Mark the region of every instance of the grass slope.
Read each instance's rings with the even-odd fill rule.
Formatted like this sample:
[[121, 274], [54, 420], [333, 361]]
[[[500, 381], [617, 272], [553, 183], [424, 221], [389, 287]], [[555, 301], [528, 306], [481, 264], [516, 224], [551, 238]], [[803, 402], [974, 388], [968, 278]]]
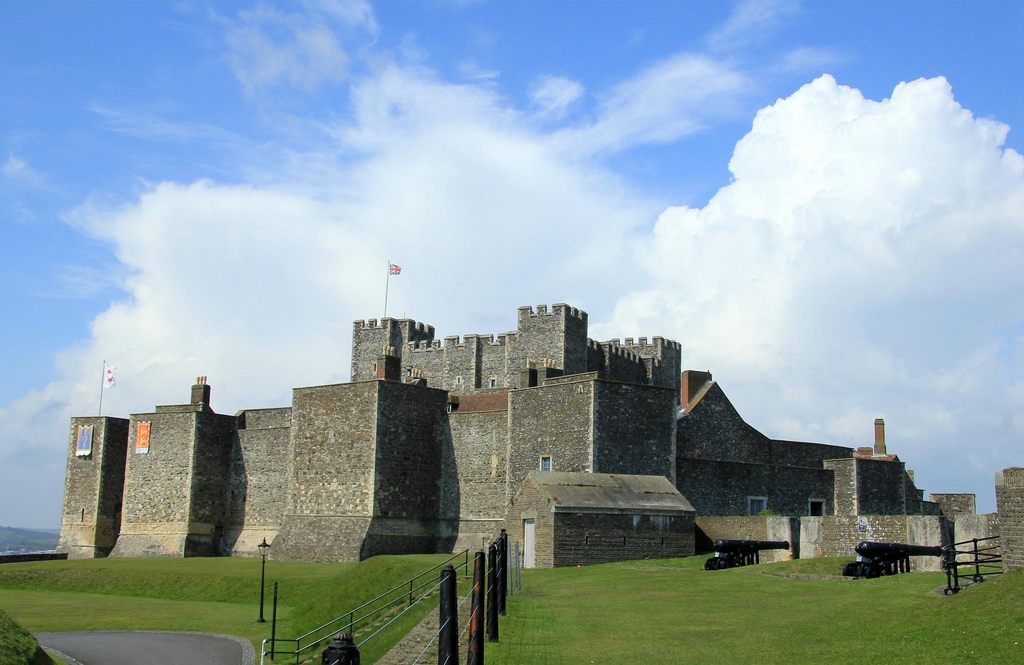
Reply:
[[924, 573], [869, 580], [848, 580], [837, 576], [840, 559], [799, 561], [712, 572], [700, 570], [706, 556], [678, 560], [622, 563], [581, 568], [524, 571], [523, 592], [511, 597], [499, 644], [488, 644], [487, 662], [495, 665], [561, 663], [605, 663], [622, 658], [649, 665], [759, 663], [1010, 663], [1024, 662], [1024, 570], [1002, 575], [950, 598], [934, 593], [946, 580], [941, 573]]
[[[212, 632], [236, 635], [250, 640], [258, 650], [262, 639], [269, 637], [273, 581], [279, 581], [278, 637], [294, 637], [408, 579], [446, 558], [439, 555], [379, 556], [357, 564], [330, 564], [269, 561], [267, 567], [266, 624], [257, 624], [260, 565], [259, 559], [223, 558], [195, 559], [108, 559], [38, 562], [0, 565], [0, 606], [32, 631], [101, 630], [166, 630]], [[363, 662], [371, 663], [437, 603], [424, 603], [367, 644]]]
[[33, 636], [18, 624], [4, 611], [0, 610], [0, 663], [7, 665], [53, 665], [54, 661], [41, 649]]

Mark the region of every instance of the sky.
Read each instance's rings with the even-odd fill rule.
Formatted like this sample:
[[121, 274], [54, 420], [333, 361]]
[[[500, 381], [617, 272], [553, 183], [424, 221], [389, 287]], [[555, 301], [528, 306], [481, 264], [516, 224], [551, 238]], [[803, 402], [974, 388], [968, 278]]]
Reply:
[[216, 411], [288, 405], [292, 388], [348, 380], [352, 321], [382, 316], [387, 262], [403, 266], [389, 286], [388, 314], [430, 323], [440, 336], [513, 330], [516, 306], [566, 302], [588, 311], [593, 339], [660, 335], [681, 342], [684, 367], [711, 371], [747, 421], [771, 437], [861, 446], [872, 444], [874, 417], [886, 419], [888, 442], [927, 492], [974, 492], [981, 512], [994, 511], [993, 474], [1024, 462], [1024, 160], [1024, 6], [1016, 2], [550, 2], [304, 0], [272, 2], [64, 3], [0, 3], [0, 344], [5, 369], [0, 390], [0, 525], [58, 527], [70, 416], [98, 413], [103, 362], [116, 366], [117, 387], [103, 392], [103, 414], [121, 416], [187, 400], [195, 376], [208, 375]]

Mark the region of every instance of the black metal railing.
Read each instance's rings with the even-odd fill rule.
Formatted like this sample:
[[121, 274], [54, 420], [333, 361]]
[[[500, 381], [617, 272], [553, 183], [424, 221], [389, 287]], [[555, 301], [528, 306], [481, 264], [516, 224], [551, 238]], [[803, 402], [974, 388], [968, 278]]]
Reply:
[[[462, 557], [463, 561], [453, 565], [455, 569], [469, 570], [469, 550], [466, 549], [427, 569], [406, 581], [359, 605], [296, 638], [276, 638], [276, 626], [272, 628], [272, 638], [264, 641], [261, 656], [261, 664], [264, 656], [294, 656], [297, 664], [304, 653], [317, 648], [340, 630], [354, 636], [358, 631], [376, 628], [370, 635], [362, 640], [360, 644], [375, 636], [414, 606], [437, 590], [438, 585], [436, 581], [426, 576]], [[394, 617], [386, 614], [396, 612], [398, 606], [404, 606]], [[374, 626], [374, 621], [385, 621], [384, 626]]]
[[[944, 593], [948, 595], [958, 593], [962, 588], [961, 581], [966, 578], [972, 583], [980, 583], [988, 576], [1004, 573], [998, 535], [985, 538], [975, 538], [944, 546], [944, 559], [943, 564], [947, 577], [947, 583]], [[961, 572], [961, 568], [967, 568], [966, 572]], [[983, 546], [978, 545], [985, 542]]]

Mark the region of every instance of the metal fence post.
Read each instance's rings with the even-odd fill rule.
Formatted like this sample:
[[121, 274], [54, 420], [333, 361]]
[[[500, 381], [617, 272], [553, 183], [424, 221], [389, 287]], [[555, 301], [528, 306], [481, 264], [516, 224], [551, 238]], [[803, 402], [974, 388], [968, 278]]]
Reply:
[[487, 556], [487, 588], [486, 592], [487, 614], [486, 629], [487, 637], [487, 641], [498, 641], [499, 637], [498, 618], [497, 589], [497, 576], [496, 572], [497, 556], [497, 545], [492, 543], [488, 549]]
[[499, 545], [498, 596], [498, 608], [501, 615], [506, 615], [507, 586], [508, 574], [508, 546], [507, 533], [505, 529], [501, 529], [501, 534], [498, 541]]
[[474, 558], [473, 582], [467, 653], [467, 665], [484, 665], [484, 591], [485, 555], [483, 551], [477, 551]]
[[270, 656], [272, 661], [274, 659], [276, 643], [276, 624], [278, 601], [278, 582], [274, 581], [272, 617], [271, 646]]
[[439, 607], [439, 617], [440, 625], [438, 645], [438, 665], [455, 665], [458, 661], [458, 639], [455, 571], [453, 565], [446, 565], [441, 572], [441, 581]]

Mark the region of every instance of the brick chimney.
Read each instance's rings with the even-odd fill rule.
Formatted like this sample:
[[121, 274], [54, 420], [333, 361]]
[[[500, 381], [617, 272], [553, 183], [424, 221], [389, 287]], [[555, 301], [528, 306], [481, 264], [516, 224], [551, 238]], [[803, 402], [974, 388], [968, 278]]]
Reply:
[[884, 456], [887, 454], [886, 450], [885, 435], [885, 426], [883, 418], [877, 418], [874, 422], [875, 441], [874, 442], [874, 456]]
[[195, 385], [191, 387], [191, 404], [196, 405], [201, 404], [209, 407], [211, 391], [210, 387], [207, 383], [207, 376], [197, 376]]
[[401, 359], [395, 353], [394, 347], [388, 346], [384, 346], [377, 360], [377, 373], [376, 378], [391, 381], [401, 381]]

